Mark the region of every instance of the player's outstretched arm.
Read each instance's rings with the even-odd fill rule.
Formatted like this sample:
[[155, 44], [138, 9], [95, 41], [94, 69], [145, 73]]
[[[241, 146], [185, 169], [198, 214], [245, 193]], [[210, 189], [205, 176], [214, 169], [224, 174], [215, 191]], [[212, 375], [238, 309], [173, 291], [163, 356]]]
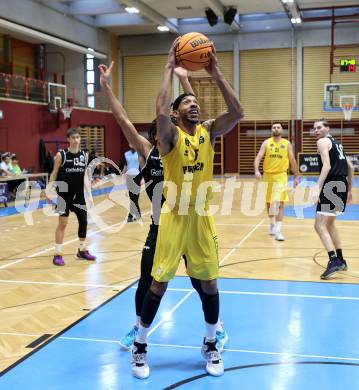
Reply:
[[299, 177], [298, 166], [295, 157], [292, 144], [289, 141], [288, 148], [288, 156], [290, 164], [291, 171], [293, 172], [294, 176], [294, 187], [297, 187], [299, 183]]
[[233, 89], [227, 81], [219, 68], [216, 53], [213, 45], [213, 52], [210, 53], [211, 59], [209, 66], [206, 69], [215, 81], [223, 96], [228, 110], [215, 119], [210, 128], [211, 136], [212, 141], [216, 137], [227, 133], [232, 130], [235, 125], [242, 119], [244, 115], [242, 106]]
[[265, 140], [262, 144], [260, 149], [254, 161], [255, 177], [257, 180], [261, 180], [262, 176], [259, 170], [259, 167], [260, 163], [264, 156], [266, 151], [267, 142], [269, 141]]
[[168, 154], [174, 146], [177, 140], [178, 135], [175, 127], [170, 118], [170, 107], [172, 96], [172, 82], [174, 70], [176, 66], [175, 50], [178, 43], [179, 38], [177, 38], [172, 45], [169, 54], [167, 63], [165, 67], [163, 78], [161, 82], [156, 104], [157, 126], [157, 136], [159, 149], [162, 155]]
[[147, 155], [152, 146], [150, 142], [145, 138], [139, 134], [129, 119], [127, 113], [122, 105], [114, 95], [110, 86], [109, 83], [114, 62], [112, 61], [109, 67], [103, 64], [99, 65], [100, 77], [100, 82], [102, 89], [105, 93], [107, 98], [110, 105], [111, 110], [116, 120], [125, 136], [127, 140], [133, 147], [137, 152], [140, 155], [146, 158]]

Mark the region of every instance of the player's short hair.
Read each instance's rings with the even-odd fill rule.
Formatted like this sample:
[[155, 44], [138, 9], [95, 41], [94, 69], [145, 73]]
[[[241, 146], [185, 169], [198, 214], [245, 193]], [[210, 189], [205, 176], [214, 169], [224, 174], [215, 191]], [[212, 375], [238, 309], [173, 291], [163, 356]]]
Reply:
[[79, 134], [79, 135], [81, 134], [79, 129], [77, 128], [69, 128], [67, 131], [67, 138], [71, 138], [70, 137], [75, 134]]
[[329, 124], [328, 120], [324, 118], [322, 118], [315, 121], [316, 122], [322, 122], [323, 126], [326, 127], [330, 127]]
[[196, 96], [192, 93], [183, 93], [176, 98], [172, 104], [172, 109], [174, 110], [178, 110], [179, 106], [183, 99], [187, 97], [188, 96]]
[[275, 124], [279, 124], [283, 129], [282, 123], [279, 121], [273, 121], [272, 124], [272, 128]]

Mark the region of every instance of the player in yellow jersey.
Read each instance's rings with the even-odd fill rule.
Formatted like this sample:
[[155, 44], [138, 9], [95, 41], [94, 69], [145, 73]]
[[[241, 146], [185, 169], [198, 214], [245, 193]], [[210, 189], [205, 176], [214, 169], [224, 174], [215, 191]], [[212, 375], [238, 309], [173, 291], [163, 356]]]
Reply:
[[299, 181], [298, 176], [298, 169], [291, 143], [286, 139], [282, 138], [283, 129], [281, 123], [273, 123], [272, 128], [272, 137], [263, 142], [254, 162], [255, 176], [257, 180], [261, 180], [262, 176], [259, 170], [259, 165], [264, 156], [263, 173], [264, 171], [263, 179], [267, 186], [266, 200], [267, 206], [267, 210], [270, 220], [269, 234], [274, 236], [277, 241], [284, 241], [284, 237], [281, 231], [284, 203], [288, 201], [288, 177], [287, 173], [290, 164], [291, 169], [294, 174], [294, 188], [298, 185]]
[[173, 112], [177, 120], [177, 126], [173, 124], [170, 118], [170, 107], [172, 92], [172, 80], [176, 65], [175, 51], [178, 40], [172, 45], [157, 99], [157, 138], [164, 170], [164, 181], [170, 182], [161, 214], [154, 263], [152, 271], [153, 281], [144, 301], [140, 325], [132, 353], [132, 372], [135, 377], [144, 378], [150, 374], [147, 362], [147, 335], [170, 279], [174, 277], [181, 255], [186, 255], [188, 275], [201, 280], [203, 296], [202, 303], [206, 325], [206, 334], [202, 348], [202, 355], [207, 361], [206, 369], [210, 375], [219, 376], [224, 373], [223, 363], [216, 345], [216, 328], [219, 312], [219, 298], [216, 280], [219, 268], [216, 231], [213, 217], [206, 214], [209, 204], [210, 190], [206, 191], [213, 181], [213, 162], [214, 152], [213, 147], [215, 138], [230, 131], [239, 121], [243, 115], [242, 108], [233, 90], [225, 79], [218, 66], [216, 54], [212, 54], [210, 64], [207, 69], [221, 91], [228, 108], [228, 110], [216, 119], [199, 124], [200, 107], [195, 96], [191, 94], [182, 94], [173, 102]]

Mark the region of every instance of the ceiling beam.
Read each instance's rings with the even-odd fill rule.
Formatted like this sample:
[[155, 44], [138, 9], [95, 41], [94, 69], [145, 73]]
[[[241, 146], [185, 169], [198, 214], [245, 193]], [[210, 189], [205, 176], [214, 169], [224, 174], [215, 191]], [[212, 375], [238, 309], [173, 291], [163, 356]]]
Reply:
[[223, 15], [224, 11], [224, 7], [222, 3], [218, 0], [206, 0], [207, 5], [217, 14], [217, 16], [221, 18]]
[[146, 25], [152, 25], [153, 23], [147, 19], [143, 18], [140, 14], [118, 13], [120, 14], [114, 14], [98, 15], [96, 18], [96, 27], [106, 27], [123, 26]]
[[118, 2], [114, 0], [101, 0], [100, 2], [97, 0], [78, 0], [70, 2], [69, 13], [72, 15], [98, 15], [105, 14], [120, 13], [124, 11], [124, 7], [120, 6]]
[[154, 23], [160, 25], [164, 25], [168, 27], [171, 32], [178, 34], [179, 31], [177, 26], [171, 22], [165, 17], [149, 6], [140, 0], [117, 0], [118, 2], [130, 7], [135, 7], [139, 10], [141, 15], [146, 18], [150, 20]]
[[41, 32], [25, 26], [0, 18], [0, 29], [4, 29], [13, 33], [19, 34], [35, 39], [39, 43], [48, 43], [56, 45], [79, 53], [86, 54], [90, 54], [97, 58], [103, 59], [107, 58], [107, 54], [96, 51], [89, 51], [87, 47], [83, 46], [49, 34]]

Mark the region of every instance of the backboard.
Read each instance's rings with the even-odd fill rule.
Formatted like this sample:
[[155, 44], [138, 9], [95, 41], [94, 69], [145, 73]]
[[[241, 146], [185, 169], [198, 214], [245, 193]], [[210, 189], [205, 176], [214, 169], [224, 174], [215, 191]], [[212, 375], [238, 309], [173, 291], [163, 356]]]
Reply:
[[324, 91], [323, 110], [331, 112], [339, 112], [343, 111], [343, 107], [348, 104], [352, 105], [354, 111], [359, 111], [359, 82], [354, 82], [350, 83], [328, 83], [324, 85]]
[[67, 102], [67, 89], [66, 85], [48, 82], [48, 100], [49, 108], [50, 112], [58, 112]]

